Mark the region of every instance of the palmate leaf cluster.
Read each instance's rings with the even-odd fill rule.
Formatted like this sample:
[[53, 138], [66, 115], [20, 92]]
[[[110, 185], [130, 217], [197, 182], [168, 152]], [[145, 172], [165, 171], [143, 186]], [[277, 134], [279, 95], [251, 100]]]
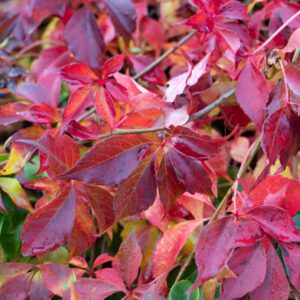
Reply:
[[283, 300], [300, 298], [300, 184], [299, 180], [300, 120], [300, 6], [297, 1], [177, 0], [51, 0], [11, 0], [0, 3], [0, 299], [32, 300], [171, 299], [224, 299]]

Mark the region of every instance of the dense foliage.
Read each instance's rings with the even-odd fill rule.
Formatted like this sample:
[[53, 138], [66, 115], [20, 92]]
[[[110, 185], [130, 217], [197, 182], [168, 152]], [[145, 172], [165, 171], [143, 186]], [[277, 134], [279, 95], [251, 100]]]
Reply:
[[300, 192], [299, 169], [300, 131], [300, 6], [297, 1], [277, 0], [156, 0], [2, 0], [0, 4], [0, 130], [1, 134], [0, 165], [0, 300], [45, 300], [49, 299], [92, 300], [107, 299], [223, 299], [284, 300], [300, 298]]

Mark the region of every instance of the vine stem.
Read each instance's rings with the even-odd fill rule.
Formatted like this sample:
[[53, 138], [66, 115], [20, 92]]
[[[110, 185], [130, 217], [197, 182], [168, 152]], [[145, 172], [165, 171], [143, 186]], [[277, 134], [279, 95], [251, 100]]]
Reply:
[[[219, 204], [209, 222], [207, 223], [210, 224], [216, 220], [225, 206], [227, 202], [227, 201], [235, 187], [238, 183], [238, 181], [247, 171], [255, 156], [260, 148], [261, 142], [261, 135], [252, 145], [245, 156], [244, 160], [241, 165], [235, 181], [227, 191], [227, 192]], [[185, 262], [181, 268], [175, 280], [174, 284], [178, 282], [187, 268], [191, 262], [194, 256], [195, 252], [193, 251], [192, 251], [187, 258]]]
[[239, 181], [244, 174], [247, 170], [254, 157], [253, 154], [255, 155], [259, 148], [261, 144], [261, 135], [249, 148], [242, 162], [239, 170], [232, 188], [233, 190], [233, 197], [232, 199], [234, 207], [234, 213], [236, 213], [237, 209], [236, 200], [237, 192]]
[[[184, 125], [199, 118], [203, 116], [223, 102], [226, 99], [233, 95], [236, 89], [232, 89], [227, 92], [223, 94], [216, 100], [201, 110], [197, 112], [190, 116], [188, 120], [182, 125]], [[168, 130], [168, 128], [166, 127], [156, 127], [154, 128], [147, 128], [127, 129], [117, 129], [111, 133], [105, 134], [98, 136], [100, 138], [104, 138], [115, 135], [122, 135], [140, 133], [145, 133], [161, 131]]]
[[[143, 76], [157, 66], [169, 56], [173, 53], [183, 45], [195, 35], [196, 35], [197, 31], [196, 30], [192, 30], [192, 31], [180, 40], [179, 42], [164, 53], [140, 72], [134, 76], [133, 77], [134, 80], [137, 80]], [[83, 120], [92, 114], [96, 111], [95, 107], [93, 107], [77, 119], [77, 123]]]
[[300, 16], [300, 10], [293, 15], [284, 23], [270, 36], [267, 40], [252, 53], [252, 55], [255, 55], [265, 48], [283, 29], [295, 19], [299, 16]]

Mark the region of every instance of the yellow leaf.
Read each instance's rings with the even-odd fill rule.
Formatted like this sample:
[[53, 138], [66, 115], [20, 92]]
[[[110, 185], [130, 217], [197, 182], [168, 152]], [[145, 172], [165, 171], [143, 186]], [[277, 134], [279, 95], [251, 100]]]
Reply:
[[6, 193], [7, 193], [16, 206], [27, 210], [31, 212], [33, 211], [32, 207], [28, 198], [24, 190], [16, 179], [12, 178], [8, 178], [2, 177], [4, 178], [0, 178], [0, 188]]

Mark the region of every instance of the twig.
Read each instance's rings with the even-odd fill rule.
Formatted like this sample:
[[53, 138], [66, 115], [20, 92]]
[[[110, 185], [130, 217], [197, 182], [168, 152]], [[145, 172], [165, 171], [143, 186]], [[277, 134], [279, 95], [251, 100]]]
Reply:
[[293, 57], [292, 62], [295, 62], [293, 63], [297, 62], [298, 59], [300, 54], [300, 48], [296, 49], [296, 50]]
[[252, 55], [255, 55], [265, 48], [283, 29], [295, 19], [299, 16], [300, 16], [300, 10], [293, 15], [283, 24], [270, 36], [267, 40], [252, 53]]
[[193, 30], [183, 38], [175, 45], [172, 47], [159, 57], [159, 58], [149, 65], [139, 73], [134, 76], [133, 79], [136, 80], [140, 78], [158, 65], [163, 61], [171, 54], [174, 52], [183, 45], [194, 36], [197, 32], [196, 30]]
[[[235, 89], [232, 89], [219, 97], [219, 98], [212, 103], [201, 110], [191, 115], [187, 122], [185, 124], [189, 122], [193, 121], [203, 116], [223, 102], [223, 101], [235, 93]], [[154, 128], [147, 128], [127, 129], [117, 129], [111, 133], [100, 135], [99, 138], [104, 138], [115, 135], [122, 135], [140, 133], [144, 133], [161, 131], [168, 130], [168, 128], [166, 127], [158, 127]]]
[[[133, 77], [134, 80], [137, 80], [143, 76], [158, 65], [170, 55], [183, 45], [194, 36], [197, 32], [196, 30], [193, 30], [183, 38], [175, 45], [150, 64], [144, 69]], [[78, 118], [77, 121], [80, 122], [92, 114], [96, 111], [95, 106]]]
[[212, 110], [219, 105], [226, 99], [233, 95], [235, 91], [235, 89], [231, 89], [231, 90], [227, 92], [222, 95], [216, 100], [212, 103], [207, 106], [206, 107], [190, 116], [187, 122], [186, 123], [193, 121], [203, 116]]

